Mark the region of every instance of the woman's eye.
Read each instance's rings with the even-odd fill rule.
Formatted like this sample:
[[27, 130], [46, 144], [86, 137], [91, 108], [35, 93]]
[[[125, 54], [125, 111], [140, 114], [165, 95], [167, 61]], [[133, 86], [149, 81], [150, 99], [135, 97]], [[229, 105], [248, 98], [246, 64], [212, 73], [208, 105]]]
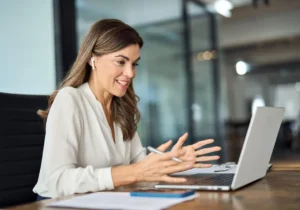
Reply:
[[123, 61], [118, 61], [116, 62], [120, 65], [124, 65], [125, 63], [125, 61], [121, 60]]
[[133, 66], [136, 67], [140, 64], [137, 63], [134, 63]]

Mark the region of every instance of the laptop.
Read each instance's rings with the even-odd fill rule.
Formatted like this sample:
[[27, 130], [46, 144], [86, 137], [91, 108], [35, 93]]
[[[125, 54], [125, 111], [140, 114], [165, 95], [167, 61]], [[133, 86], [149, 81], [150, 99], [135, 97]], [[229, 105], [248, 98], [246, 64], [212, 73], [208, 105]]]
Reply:
[[262, 178], [266, 175], [269, 164], [276, 140], [283, 118], [285, 109], [284, 108], [270, 107], [258, 107], [253, 114], [249, 125], [244, 143], [236, 169], [233, 173], [214, 173], [210, 174], [206, 173], [200, 173], [188, 175], [171, 175], [179, 177], [183, 176], [187, 178], [187, 182], [178, 184], [159, 183], [155, 185], [155, 189], [182, 189], [205, 190], [228, 191], [235, 190], [240, 188]]

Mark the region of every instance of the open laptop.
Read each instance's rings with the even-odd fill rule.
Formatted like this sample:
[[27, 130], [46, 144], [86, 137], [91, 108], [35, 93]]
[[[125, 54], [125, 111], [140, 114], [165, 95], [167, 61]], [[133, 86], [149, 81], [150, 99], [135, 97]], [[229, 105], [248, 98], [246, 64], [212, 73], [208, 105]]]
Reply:
[[[206, 190], [217, 190], [226, 191], [235, 190], [246, 185], [264, 177], [267, 171], [275, 143], [284, 114], [284, 108], [266, 107], [258, 107], [252, 116], [237, 166], [234, 173], [222, 173], [205, 174], [201, 173], [189, 175], [183, 177], [187, 177], [188, 181], [181, 184], [174, 184], [160, 183], [154, 186], [157, 189], [183, 189]], [[182, 176], [184, 175], [172, 175], [175, 176]]]

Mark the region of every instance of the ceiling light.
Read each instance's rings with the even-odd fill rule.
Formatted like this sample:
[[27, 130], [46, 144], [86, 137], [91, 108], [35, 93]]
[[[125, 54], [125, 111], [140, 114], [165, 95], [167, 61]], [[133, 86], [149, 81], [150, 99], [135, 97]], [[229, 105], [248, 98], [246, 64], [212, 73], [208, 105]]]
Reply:
[[228, 0], [217, 0], [213, 5], [215, 10], [220, 14], [226, 17], [231, 17], [231, 11], [233, 8], [233, 3]]
[[236, 64], [236, 70], [237, 74], [241, 75], [245, 75], [248, 71], [249, 69], [249, 65], [243, 61], [238, 61]]

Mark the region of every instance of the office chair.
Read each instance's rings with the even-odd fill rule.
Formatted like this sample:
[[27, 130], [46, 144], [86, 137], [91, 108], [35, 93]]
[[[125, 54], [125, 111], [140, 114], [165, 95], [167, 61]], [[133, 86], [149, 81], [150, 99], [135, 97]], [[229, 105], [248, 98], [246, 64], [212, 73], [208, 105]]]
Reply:
[[30, 202], [36, 200], [36, 194], [33, 193], [32, 190], [37, 181], [42, 157], [45, 132], [43, 119], [42, 121], [36, 113], [39, 108], [46, 108], [47, 104], [47, 96], [0, 93], [0, 208]]

